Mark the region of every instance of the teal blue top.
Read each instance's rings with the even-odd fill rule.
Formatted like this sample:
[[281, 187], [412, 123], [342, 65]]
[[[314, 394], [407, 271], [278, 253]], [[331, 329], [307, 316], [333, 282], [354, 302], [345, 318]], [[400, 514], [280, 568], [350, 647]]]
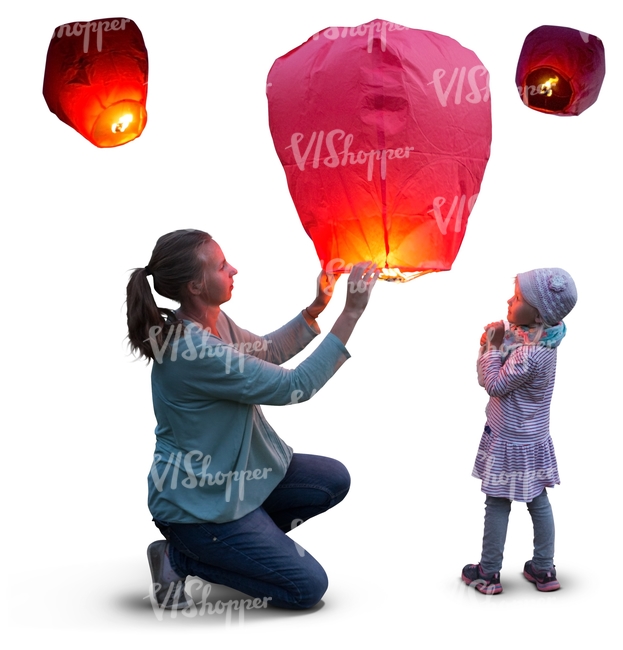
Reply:
[[284, 476], [292, 456], [292, 450], [275, 432], [264, 417], [259, 404], [283, 405], [305, 401], [324, 385], [350, 355], [338, 338], [330, 333], [312, 354], [294, 369], [284, 369], [280, 365], [301, 351], [319, 332], [308, 325], [301, 314], [281, 328], [263, 338], [240, 328], [222, 312], [217, 322], [219, 338], [189, 321], [170, 338], [168, 352], [156, 355], [152, 371], [152, 390], [154, 410], [157, 421], [154, 460], [148, 478], [149, 508], [154, 518], [166, 522], [193, 523], [233, 521], [259, 507]]

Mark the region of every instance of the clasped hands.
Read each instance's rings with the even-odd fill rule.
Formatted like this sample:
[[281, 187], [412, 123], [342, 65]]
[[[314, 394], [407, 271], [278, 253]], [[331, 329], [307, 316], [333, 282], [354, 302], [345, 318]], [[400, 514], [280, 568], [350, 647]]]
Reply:
[[480, 341], [480, 345], [496, 349], [500, 347], [503, 341], [505, 330], [505, 326], [503, 321], [499, 321], [490, 323], [484, 327], [484, 332], [481, 337]]

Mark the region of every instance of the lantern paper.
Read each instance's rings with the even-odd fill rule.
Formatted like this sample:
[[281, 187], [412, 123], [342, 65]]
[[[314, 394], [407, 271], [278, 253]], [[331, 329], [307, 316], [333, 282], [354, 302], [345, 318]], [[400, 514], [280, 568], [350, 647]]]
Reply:
[[66, 24], [55, 29], [48, 50], [43, 89], [44, 96], [50, 110], [97, 147], [115, 147], [126, 143], [140, 136], [147, 119], [146, 106], [148, 71], [148, 57], [141, 32], [134, 22], [126, 18], [110, 18]]
[[559, 115], [579, 115], [597, 100], [605, 74], [605, 54], [603, 44], [599, 38], [581, 31], [565, 27], [547, 25], [539, 27], [531, 32], [525, 39], [519, 58], [516, 75], [516, 82], [521, 99], [529, 107], [538, 111]]
[[491, 131], [488, 73], [475, 54], [447, 36], [408, 28], [379, 19], [356, 27], [330, 27], [275, 61], [268, 75], [267, 91], [270, 127], [277, 153], [285, 171], [289, 189], [305, 231], [312, 239], [323, 267], [340, 273], [357, 261], [371, 260], [384, 270], [381, 277], [404, 280], [422, 271], [450, 269], [464, 237], [468, 218], [477, 198], [490, 151]]

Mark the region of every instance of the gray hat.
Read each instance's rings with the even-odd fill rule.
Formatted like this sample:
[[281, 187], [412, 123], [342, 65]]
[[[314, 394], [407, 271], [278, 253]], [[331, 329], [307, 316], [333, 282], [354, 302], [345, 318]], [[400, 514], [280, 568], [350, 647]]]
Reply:
[[576, 304], [577, 298], [577, 289], [571, 276], [561, 268], [541, 268], [518, 274], [517, 278], [522, 296], [530, 305], [537, 309], [544, 322], [549, 325], [554, 325], [566, 317]]

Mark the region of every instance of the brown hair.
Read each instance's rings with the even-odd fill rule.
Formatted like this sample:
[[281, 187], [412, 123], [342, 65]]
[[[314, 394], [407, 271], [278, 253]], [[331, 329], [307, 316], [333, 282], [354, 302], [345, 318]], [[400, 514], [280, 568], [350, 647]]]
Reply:
[[165, 297], [180, 303], [184, 297], [187, 283], [194, 280], [199, 282], [202, 278], [203, 262], [196, 253], [202, 244], [210, 241], [213, 237], [202, 231], [189, 229], [175, 231], [164, 235], [158, 239], [147, 267], [134, 269], [127, 286], [127, 309], [128, 337], [132, 351], [150, 360], [155, 358], [155, 345], [161, 350], [170, 337], [170, 330], [180, 324], [172, 310], [157, 306], [147, 278], [150, 273], [153, 277], [155, 291]]

